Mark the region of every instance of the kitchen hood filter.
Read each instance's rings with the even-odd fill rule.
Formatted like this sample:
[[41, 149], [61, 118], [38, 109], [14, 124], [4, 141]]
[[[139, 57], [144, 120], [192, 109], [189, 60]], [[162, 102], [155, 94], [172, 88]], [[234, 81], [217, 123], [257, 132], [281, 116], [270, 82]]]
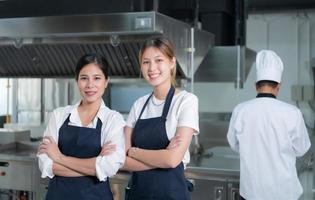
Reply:
[[138, 57], [138, 52], [144, 40], [151, 36], [164, 34], [174, 43], [178, 66], [178, 75], [182, 78], [190, 78], [202, 61], [202, 60], [214, 43], [214, 38], [213, 34], [194, 28], [183, 22], [161, 14], [156, 12], [134, 12], [132, 13], [120, 13], [89, 15], [61, 16], [14, 18], [0, 19], [0, 77], [65, 77], [74, 76], [74, 70], [75, 64], [79, 57], [88, 52], [98, 52], [108, 59], [110, 66], [110, 75], [113, 77], [135, 78], [140, 76]]

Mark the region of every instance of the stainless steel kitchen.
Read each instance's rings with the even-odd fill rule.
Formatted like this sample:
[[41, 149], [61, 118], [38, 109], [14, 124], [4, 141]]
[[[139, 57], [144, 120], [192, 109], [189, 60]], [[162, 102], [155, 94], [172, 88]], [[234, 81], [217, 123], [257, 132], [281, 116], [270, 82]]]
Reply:
[[[0, 200], [37, 200], [46, 199], [50, 177], [43, 177], [39, 166], [38, 155], [39, 146], [43, 141], [44, 132], [55, 109], [69, 105], [75, 105], [81, 98], [75, 77], [77, 60], [84, 54], [95, 52], [105, 57], [109, 65], [109, 83], [102, 98], [107, 107], [120, 113], [127, 122], [130, 110], [137, 99], [152, 92], [152, 87], [145, 80], [139, 59], [141, 47], [148, 38], [164, 35], [172, 41], [176, 55], [176, 75], [177, 89], [185, 90], [197, 96], [199, 105], [199, 133], [193, 135], [189, 147], [190, 161], [185, 167], [185, 177], [194, 187], [189, 193], [192, 200], [243, 200], [244, 194], [240, 195], [242, 160], [242, 156], [231, 148], [227, 136], [230, 130], [229, 125], [237, 105], [256, 97], [256, 57], [261, 50], [272, 50], [281, 57], [284, 69], [282, 74], [281, 87], [277, 99], [292, 105], [301, 111], [303, 127], [306, 127], [311, 146], [303, 156], [298, 156], [294, 162], [297, 176], [303, 190], [298, 200], [315, 200], [315, 164], [314, 160], [315, 100], [315, 0], [309, 0], [128, 0], [103, 1], [97, 0], [58, 1], [22, 0], [0, 0]], [[131, 181], [131, 172], [121, 169], [109, 179], [114, 200], [126, 200], [125, 193]], [[256, 165], [262, 165], [262, 158], [257, 155]], [[284, 185], [273, 185], [273, 191], [279, 190]], [[246, 196], [246, 199], [259, 200], [265, 198], [257, 198]], [[270, 191], [261, 190], [252, 192], [265, 193]], [[275, 196], [270, 199], [281, 200], [280, 196]], [[283, 160], [274, 160], [275, 166]], [[254, 145], [249, 145], [254, 153]], [[260, 175], [270, 177], [270, 173]], [[261, 114], [253, 110], [254, 115]]]

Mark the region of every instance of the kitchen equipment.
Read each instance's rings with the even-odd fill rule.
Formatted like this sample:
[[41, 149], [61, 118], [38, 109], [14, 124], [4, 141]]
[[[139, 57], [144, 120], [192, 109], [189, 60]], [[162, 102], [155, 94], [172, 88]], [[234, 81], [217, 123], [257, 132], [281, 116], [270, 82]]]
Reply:
[[185, 78], [190, 77], [199, 66], [207, 52], [214, 44], [214, 34], [192, 27], [188, 24], [157, 12], [152, 11], [150, 12], [134, 12], [85, 15], [59, 16], [37, 17], [13, 18], [0, 19], [0, 51], [4, 54], [0, 54], [0, 76], [11, 77], [66, 77], [73, 76], [75, 63], [82, 54], [89, 52], [98, 52], [107, 58], [110, 68], [109, 72], [111, 77], [138, 78], [140, 74], [138, 59], [138, 54], [141, 44], [150, 36], [165, 34], [175, 45], [176, 56], [179, 66], [178, 71], [178, 75]]
[[[4, 128], [11, 130], [26, 130], [30, 131], [30, 135], [31, 139], [37, 139], [43, 136], [44, 131], [46, 127], [46, 124], [42, 124], [38, 125], [39, 124], [35, 124], [27, 123], [29, 124], [23, 123], [7, 123], [9, 124], [4, 124]], [[29, 140], [29, 138], [25, 139], [28, 140]]]
[[1, 128], [0, 133], [0, 189], [10, 191], [6, 194], [11, 195], [22, 194], [23, 199], [31, 199], [33, 191], [35, 193], [38, 180], [39, 177], [37, 164], [36, 159], [36, 154], [38, 142], [30, 142], [30, 130], [22, 129], [11, 129]]
[[0, 149], [3, 148], [7, 148], [7, 146], [15, 146], [16, 144], [16, 142], [23, 141], [28, 141], [30, 138], [30, 132], [29, 130], [17, 129], [12, 129], [0, 128]]
[[197, 200], [206, 200], [210, 199], [217, 200], [239, 200], [239, 158], [238, 154], [232, 151], [229, 147], [225, 146], [219, 146], [211, 148], [205, 150], [202, 155], [192, 155], [191, 160], [187, 167], [186, 171], [186, 175], [189, 179], [193, 180], [195, 187], [194, 192], [191, 193], [192, 199]]

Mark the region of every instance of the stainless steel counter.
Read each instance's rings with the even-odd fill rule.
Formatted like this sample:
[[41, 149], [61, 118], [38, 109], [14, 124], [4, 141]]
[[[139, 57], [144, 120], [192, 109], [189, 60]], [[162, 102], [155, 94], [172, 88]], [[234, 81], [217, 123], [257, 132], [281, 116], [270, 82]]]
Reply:
[[[191, 162], [187, 165], [186, 172], [188, 178], [196, 177], [200, 172], [200, 178], [205, 178], [204, 175], [218, 175], [229, 176], [237, 178], [239, 175], [239, 158], [237, 154], [232, 151], [229, 147], [215, 147], [205, 151], [203, 155], [199, 156], [191, 156]], [[36, 154], [38, 142], [29, 143], [25, 142], [23, 143], [18, 143], [16, 148], [5, 149], [0, 152], [0, 159], [4, 160], [25, 161], [36, 161]], [[129, 173], [125, 172], [120, 172], [116, 179], [127, 180], [123, 176]]]
[[[193, 199], [201, 200], [206, 197], [212, 199], [216, 195], [222, 195], [222, 199], [227, 199], [227, 195], [223, 195], [229, 184], [233, 183], [236, 186], [233, 188], [238, 188], [239, 167], [239, 163], [237, 155], [230, 151], [228, 147], [218, 147], [206, 150], [202, 156], [191, 156], [191, 162], [186, 169], [186, 177], [194, 182], [195, 186], [195, 192], [192, 193]], [[18, 183], [15, 181], [11, 181], [12, 184], [1, 184], [1, 186], [5, 186], [4, 189], [14, 189], [31, 191], [34, 200], [41, 199], [45, 196], [46, 188], [48, 183], [48, 179], [41, 179], [38, 168], [36, 154], [38, 142], [21, 142], [16, 144], [15, 148], [4, 149], [4, 150], [0, 152], [0, 162], [6, 163], [5, 166], [0, 167], [0, 170], [7, 172], [6, 176], [0, 178], [0, 182], [2, 180], [7, 182], [10, 179], [17, 180], [21, 177], [15, 177], [15, 174], [24, 178], [22, 182]], [[124, 189], [127, 184], [130, 174], [129, 172], [119, 171], [114, 177], [110, 178], [111, 183], [114, 189], [116, 186], [116, 194], [119, 199], [123, 199]], [[16, 171], [20, 171], [28, 175], [24, 175]], [[31, 171], [31, 173], [26, 172], [25, 169]], [[13, 165], [14, 169], [10, 169]], [[209, 188], [213, 188], [210, 192]]]
[[191, 179], [214, 180], [225, 180], [238, 181], [240, 169], [239, 156], [228, 147], [215, 147], [205, 151], [202, 156], [192, 156], [191, 161], [188, 165], [186, 169], [186, 177]]
[[[193, 200], [201, 200], [218, 199], [223, 200], [234, 199], [238, 199], [239, 177], [239, 156], [228, 147], [215, 147], [205, 151], [201, 156], [192, 156], [189, 164], [186, 168], [185, 172], [186, 178], [193, 182], [195, 186], [194, 190], [191, 194]], [[130, 177], [130, 173], [123, 171], [119, 171], [119, 173], [110, 179], [111, 183], [116, 190], [115, 195], [117, 195], [117, 199], [124, 199], [124, 189]]]
[[[195, 190], [192, 194], [192, 199], [199, 199], [197, 200], [221, 198], [222, 200], [231, 199], [238, 195], [239, 179], [240, 166], [238, 154], [234, 152], [228, 147], [214, 147], [204, 151], [202, 155], [192, 156], [191, 161], [187, 166], [185, 173], [188, 179], [194, 182], [195, 186]], [[33, 192], [33, 199], [42, 199], [46, 190], [48, 179], [41, 179], [37, 163], [36, 153], [38, 143], [28, 142], [24, 143], [22, 142], [17, 144], [16, 148], [5, 149], [0, 152], [0, 162], [5, 163], [15, 168], [9, 171], [5, 165], [0, 166], [0, 171], [7, 171], [7, 178], [4, 177], [0, 177], [0, 185], [6, 188], [13, 187], [13, 185], [7, 185], [7, 181], [10, 179], [17, 180], [22, 177], [16, 177], [15, 175], [24, 177], [24, 182], [10, 181], [14, 185], [14, 189], [25, 190]], [[124, 189], [127, 184], [130, 174], [129, 172], [119, 171], [118, 174], [111, 178], [110, 179], [112, 186], [117, 188], [119, 199], [123, 199]], [[302, 169], [306, 160], [302, 159], [302, 161], [297, 162], [298, 169]], [[21, 169], [21, 173], [16, 171]], [[24, 175], [23, 173], [31, 175]]]
[[37, 144], [30, 144], [22, 142], [18, 142], [14, 143], [9, 143], [5, 145], [1, 145], [0, 158], [0, 189], [16, 190], [23, 191], [29, 191], [29, 199], [35, 199], [35, 194], [37, 190], [38, 186], [39, 178], [39, 174], [38, 165], [36, 161], [36, 156]]
[[2, 150], [0, 154], [0, 159], [8, 160], [23, 161], [35, 161], [36, 157], [36, 153], [32, 150], [13, 150], [15, 151], [9, 150]]
[[[227, 147], [214, 147], [204, 152], [204, 155], [196, 157], [192, 156], [191, 161], [187, 166], [185, 172], [187, 179], [199, 179], [208, 180], [213, 178], [225, 180], [229, 179], [234, 180], [238, 182], [240, 169], [239, 168], [239, 156]], [[131, 173], [123, 171], [119, 171], [119, 173], [113, 178], [122, 181], [127, 181]]]
[[[195, 183], [195, 190], [192, 194], [192, 198], [200, 200], [207, 199], [213, 199], [221, 196], [221, 200], [228, 199], [228, 195], [227, 191], [238, 191], [239, 163], [238, 156], [227, 147], [216, 147], [205, 151], [201, 156], [191, 156], [191, 162], [186, 169], [186, 177]], [[6, 176], [0, 177], [1, 186], [5, 189], [11, 189], [24, 190], [32, 192], [32, 199], [42, 199], [45, 195], [48, 179], [41, 179], [37, 163], [36, 153], [38, 144], [38, 142], [20, 142], [22, 143], [17, 143], [15, 148], [4, 149], [0, 153], [0, 162], [5, 163], [4, 166], [0, 166], [0, 170], [6, 172]], [[115, 176], [110, 179], [114, 192], [118, 199], [124, 199], [124, 189], [127, 184], [130, 174], [129, 172], [119, 171]], [[9, 185], [7, 180], [14, 180], [9, 182]], [[25, 172], [25, 167], [27, 167]]]
[[35, 161], [37, 149], [39, 142], [19, 141], [9, 146], [11, 147], [1, 149], [0, 154], [0, 159], [8, 159], [18, 161]]

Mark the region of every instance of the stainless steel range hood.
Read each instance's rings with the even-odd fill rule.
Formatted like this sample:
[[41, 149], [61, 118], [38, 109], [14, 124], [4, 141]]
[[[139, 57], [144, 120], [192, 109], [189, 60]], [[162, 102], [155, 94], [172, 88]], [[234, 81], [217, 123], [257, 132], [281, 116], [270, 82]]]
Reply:
[[250, 49], [245, 46], [215, 46], [209, 51], [203, 60], [198, 69], [195, 73], [195, 82], [234, 82], [236, 88], [242, 88], [244, 83], [255, 60], [256, 56], [256, 52]]
[[209, 50], [213, 47], [214, 42], [214, 38], [213, 34], [197, 29], [192, 28], [187, 24], [156, 12], [150, 12], [116, 13], [110, 14], [63, 16], [41, 17], [17, 18], [0, 19], [0, 77], [66, 77], [73, 76], [75, 64], [78, 58], [83, 54], [89, 52], [98, 52], [104, 55], [108, 60], [111, 66], [110, 75], [116, 77], [139, 77], [138, 51], [143, 41], [150, 36], [155, 35], [164, 34], [172, 40], [176, 48], [177, 59], [179, 66], [178, 74], [184, 78], [190, 78], [196, 70]]

